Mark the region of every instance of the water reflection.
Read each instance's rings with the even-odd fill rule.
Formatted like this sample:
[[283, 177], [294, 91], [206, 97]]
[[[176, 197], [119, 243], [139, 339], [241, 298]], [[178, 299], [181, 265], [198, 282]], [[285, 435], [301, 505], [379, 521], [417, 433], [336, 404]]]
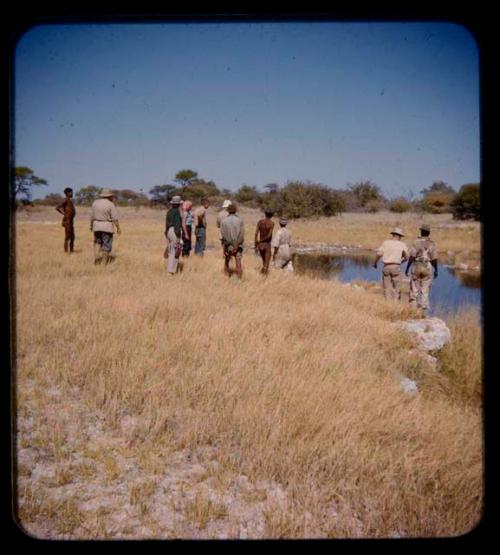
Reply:
[[[383, 264], [379, 263], [378, 269], [374, 269], [372, 265], [376, 256], [372, 253], [356, 255], [308, 254], [296, 254], [294, 258], [294, 266], [297, 273], [304, 274], [323, 279], [336, 279], [345, 283], [357, 280], [381, 283], [381, 268]], [[479, 272], [471, 273], [456, 271], [452, 268], [441, 267], [438, 278], [434, 280], [430, 294], [431, 309], [429, 314], [440, 315], [472, 306], [480, 309], [481, 303], [481, 278]]]

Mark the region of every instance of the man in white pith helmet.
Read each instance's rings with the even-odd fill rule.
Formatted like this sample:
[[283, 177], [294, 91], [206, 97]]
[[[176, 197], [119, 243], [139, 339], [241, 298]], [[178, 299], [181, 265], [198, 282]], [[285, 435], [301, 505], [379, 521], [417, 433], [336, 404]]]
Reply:
[[382, 285], [385, 299], [400, 300], [401, 296], [401, 281], [400, 277], [401, 269], [401, 264], [408, 259], [408, 248], [402, 240], [404, 235], [401, 229], [397, 227], [391, 231], [391, 239], [385, 240], [376, 252], [376, 258], [373, 267], [377, 268], [378, 261], [382, 258], [383, 265], [382, 278]]
[[111, 254], [112, 248], [114, 228], [119, 236], [121, 233], [117, 211], [114, 202], [114, 192], [106, 188], [100, 193], [99, 198], [94, 201], [91, 208], [90, 223], [90, 229], [94, 234], [94, 264], [100, 264], [103, 260], [106, 264], [112, 260]]
[[220, 233], [221, 224], [224, 218], [228, 216], [228, 209], [231, 204], [232, 204], [231, 200], [227, 199], [223, 201], [222, 208], [219, 212], [218, 212], [216, 220], [216, 224], [218, 229], [219, 229], [219, 237], [221, 244], [223, 254], [223, 258], [225, 256], [224, 253], [224, 246], [221, 231]]

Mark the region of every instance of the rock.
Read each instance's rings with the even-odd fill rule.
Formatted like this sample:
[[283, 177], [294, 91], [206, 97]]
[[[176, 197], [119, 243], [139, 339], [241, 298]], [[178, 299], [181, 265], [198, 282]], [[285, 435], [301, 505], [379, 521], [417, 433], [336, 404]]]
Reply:
[[408, 353], [412, 356], [420, 359], [425, 362], [432, 371], [437, 372], [439, 368], [438, 366], [438, 362], [437, 358], [431, 355], [424, 351], [417, 349], [411, 349]]
[[406, 377], [401, 380], [400, 385], [403, 390], [407, 395], [412, 396], [416, 395], [418, 392], [418, 388], [416, 382]]
[[425, 351], [433, 352], [439, 350], [451, 340], [451, 333], [444, 321], [438, 318], [426, 318], [417, 320], [408, 320], [402, 323], [403, 328], [407, 331], [415, 335], [417, 347]]

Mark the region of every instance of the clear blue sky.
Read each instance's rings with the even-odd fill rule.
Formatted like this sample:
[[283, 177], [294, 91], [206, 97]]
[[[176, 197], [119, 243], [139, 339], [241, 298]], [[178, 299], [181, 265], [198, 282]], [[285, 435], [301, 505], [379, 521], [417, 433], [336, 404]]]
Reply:
[[50, 185], [34, 191], [35, 199], [70, 186], [76, 190], [85, 185], [148, 191], [154, 185], [172, 182], [178, 170], [189, 168], [221, 187], [235, 190], [245, 183], [261, 188], [272, 181], [283, 185], [289, 180], [309, 180], [338, 188], [367, 179], [377, 184], [388, 197], [415, 193], [439, 179], [458, 189], [462, 184], [480, 181], [479, 94], [479, 54], [473, 36], [463, 27], [450, 23], [299, 23], [109, 24], [45, 25], [32, 28], [20, 40], [15, 51], [15, 165], [29, 166]]

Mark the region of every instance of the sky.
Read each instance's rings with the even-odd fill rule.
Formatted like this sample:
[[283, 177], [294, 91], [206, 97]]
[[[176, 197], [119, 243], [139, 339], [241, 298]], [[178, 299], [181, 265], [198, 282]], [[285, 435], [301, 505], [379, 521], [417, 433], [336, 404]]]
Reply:
[[480, 145], [479, 52], [473, 36], [459, 24], [440, 22], [322, 22], [62, 24], [37, 25], [19, 39], [14, 55], [14, 165], [29, 167], [50, 185], [34, 189], [34, 199], [72, 187], [75, 191], [86, 185], [147, 192], [155, 185], [172, 183], [178, 170], [193, 169], [203, 179], [212, 180], [221, 188], [236, 190], [245, 183], [262, 189], [268, 182], [283, 185], [292, 180], [307, 180], [340, 189], [365, 180], [377, 184], [388, 199], [402, 195], [413, 198], [435, 181], [443, 181], [458, 190], [462, 184], [480, 181]]

